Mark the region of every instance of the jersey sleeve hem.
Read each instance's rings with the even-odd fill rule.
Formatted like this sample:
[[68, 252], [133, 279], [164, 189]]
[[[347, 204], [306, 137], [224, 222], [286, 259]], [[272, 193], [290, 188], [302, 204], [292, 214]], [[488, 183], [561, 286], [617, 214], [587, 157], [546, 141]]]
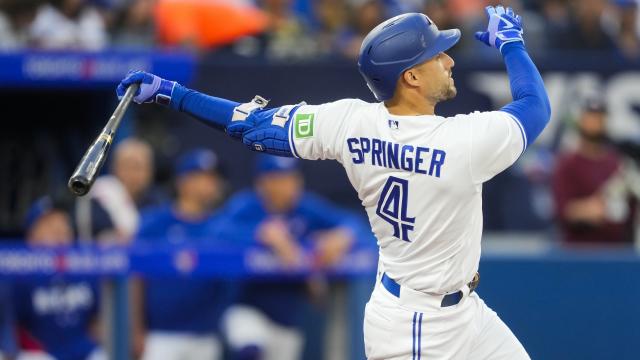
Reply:
[[520, 154], [521, 156], [527, 148], [528, 146], [528, 142], [527, 138], [526, 133], [522, 124], [519, 119], [518, 119], [513, 115], [508, 112], [502, 111], [504, 113], [516, 123], [520, 131], [522, 140], [523, 142], [523, 148]]
[[291, 111], [289, 115], [288, 126], [288, 135], [291, 152], [295, 158], [301, 158], [296, 148], [295, 141], [293, 135], [293, 124], [292, 124], [295, 112], [299, 109], [299, 105]]

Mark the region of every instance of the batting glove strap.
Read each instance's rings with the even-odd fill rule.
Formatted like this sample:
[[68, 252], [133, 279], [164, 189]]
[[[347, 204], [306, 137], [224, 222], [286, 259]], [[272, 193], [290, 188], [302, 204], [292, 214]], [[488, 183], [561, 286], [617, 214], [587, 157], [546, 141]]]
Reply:
[[524, 43], [523, 35], [522, 20], [520, 16], [515, 14], [511, 7], [505, 8], [501, 6], [494, 7], [489, 6], [484, 9], [488, 19], [488, 24], [487, 31], [481, 32], [476, 32], [475, 37], [487, 45], [498, 49], [501, 51], [504, 44], [512, 42], [520, 42]]
[[173, 81], [169, 81], [161, 78], [160, 84], [158, 90], [153, 94], [155, 95], [154, 102], [168, 107], [171, 103], [173, 91], [177, 83]]

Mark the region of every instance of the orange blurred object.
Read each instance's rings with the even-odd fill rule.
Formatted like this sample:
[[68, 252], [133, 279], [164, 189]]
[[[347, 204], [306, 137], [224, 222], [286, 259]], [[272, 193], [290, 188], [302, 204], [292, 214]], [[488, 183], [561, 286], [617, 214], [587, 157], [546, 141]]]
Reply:
[[225, 0], [158, 0], [155, 10], [156, 23], [160, 42], [165, 45], [194, 45], [200, 48], [209, 48], [229, 44], [241, 37], [260, 33], [265, 30], [268, 20], [264, 12], [241, 1]]

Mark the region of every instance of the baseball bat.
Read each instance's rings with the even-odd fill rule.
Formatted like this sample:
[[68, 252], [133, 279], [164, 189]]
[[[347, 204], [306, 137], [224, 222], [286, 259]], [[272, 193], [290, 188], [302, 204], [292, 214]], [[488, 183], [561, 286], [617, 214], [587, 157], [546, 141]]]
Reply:
[[94, 182], [107, 157], [114, 135], [118, 128], [123, 116], [132, 100], [139, 87], [139, 84], [132, 84], [128, 88], [102, 131], [85, 153], [69, 180], [68, 185], [69, 190], [76, 196], [82, 196], [88, 193]]

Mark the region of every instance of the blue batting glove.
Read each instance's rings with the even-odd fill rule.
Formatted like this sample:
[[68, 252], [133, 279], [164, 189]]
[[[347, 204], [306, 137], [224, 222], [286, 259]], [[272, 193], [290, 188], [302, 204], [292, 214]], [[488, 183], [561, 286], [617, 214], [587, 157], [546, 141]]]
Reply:
[[170, 105], [172, 92], [176, 82], [163, 79], [155, 75], [141, 71], [130, 71], [125, 78], [121, 81], [116, 90], [117, 95], [119, 100], [123, 97], [127, 88], [132, 84], [136, 83], [141, 84], [133, 99], [133, 101], [139, 104], [144, 103], [158, 103], [166, 106]]
[[488, 6], [484, 9], [488, 19], [488, 24], [487, 31], [475, 33], [475, 38], [487, 45], [501, 50], [504, 44], [512, 42], [524, 42], [523, 37], [522, 20], [520, 16], [515, 14], [513, 10], [509, 7], [505, 8], [501, 6]]

